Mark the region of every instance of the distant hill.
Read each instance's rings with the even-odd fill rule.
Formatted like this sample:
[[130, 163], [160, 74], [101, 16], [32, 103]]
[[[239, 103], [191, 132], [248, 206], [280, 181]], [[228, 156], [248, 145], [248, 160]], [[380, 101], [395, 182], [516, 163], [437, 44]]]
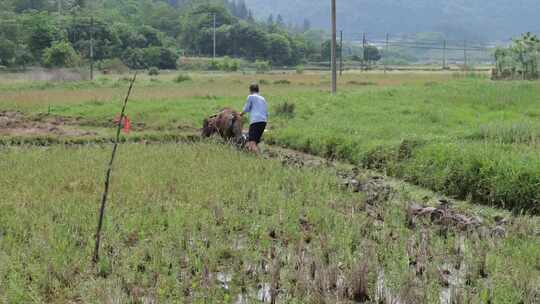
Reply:
[[[540, 20], [537, 15], [540, 10], [540, 0], [521, 0], [517, 1], [507, 0], [393, 0], [337, 0], [339, 25], [346, 33], [359, 35], [363, 31], [379, 37], [383, 36], [385, 32], [396, 34], [407, 34], [421, 32], [442, 32], [450, 39], [458, 39], [505, 40], [527, 31], [540, 32]], [[271, 14], [281, 14], [286, 22], [302, 24], [304, 19], [309, 19], [313, 27], [322, 28], [329, 28], [329, 22], [330, 0], [245, 0], [258, 18], [266, 18]]]

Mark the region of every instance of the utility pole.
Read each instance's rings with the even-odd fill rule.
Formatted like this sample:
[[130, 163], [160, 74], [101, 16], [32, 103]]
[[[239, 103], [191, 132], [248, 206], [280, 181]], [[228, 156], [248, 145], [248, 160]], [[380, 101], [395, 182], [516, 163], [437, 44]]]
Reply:
[[446, 58], [447, 46], [447, 42], [448, 41], [444, 40], [443, 45], [443, 70], [446, 70], [447, 62]]
[[57, 0], [58, 12], [59, 15], [62, 15], [62, 0]]
[[216, 58], [216, 13], [214, 13], [213, 16], [213, 60], [217, 59]]
[[92, 15], [91, 19], [90, 36], [90, 80], [93, 81], [94, 68], [93, 64], [94, 66], [94, 18]]
[[340, 76], [342, 76], [343, 72], [343, 30], [340, 30]]
[[468, 60], [467, 55], [467, 42], [468, 41], [464, 40], [464, 71], [468, 70], [467, 69]]
[[336, 49], [337, 43], [336, 39], [337, 41], [336, 16], [336, 0], [331, 0], [332, 11], [331, 15], [332, 31], [331, 56], [332, 56], [331, 60], [332, 72], [332, 94], [335, 94], [337, 91], [337, 64], [336, 55], [337, 51]]
[[362, 65], [364, 66], [364, 70], [367, 70], [366, 60], [367, 58], [366, 41], [366, 34], [364, 31], [363, 36], [362, 48], [363, 52], [363, 60]]
[[389, 42], [389, 33], [386, 33], [386, 42], [384, 56], [384, 72], [386, 75], [387, 69], [388, 60]]

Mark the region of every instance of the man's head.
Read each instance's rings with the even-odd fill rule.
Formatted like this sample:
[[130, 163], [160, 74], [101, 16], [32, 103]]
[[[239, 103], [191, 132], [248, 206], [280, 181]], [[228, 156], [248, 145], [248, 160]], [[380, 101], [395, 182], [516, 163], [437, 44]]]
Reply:
[[251, 84], [249, 90], [250, 88], [250, 93], [255, 94], [255, 93], [259, 93], [259, 85], [257, 84]]

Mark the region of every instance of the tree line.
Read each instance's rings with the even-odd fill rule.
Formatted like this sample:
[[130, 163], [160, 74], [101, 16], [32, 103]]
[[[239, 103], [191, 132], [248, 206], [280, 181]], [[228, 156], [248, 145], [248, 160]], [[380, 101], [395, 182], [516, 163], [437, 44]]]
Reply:
[[175, 69], [179, 56], [211, 56], [213, 52], [214, 15], [216, 22], [216, 55], [258, 60], [265, 60], [276, 66], [294, 66], [306, 61], [321, 58], [322, 33], [310, 30], [308, 21], [304, 25], [304, 29], [293, 29], [284, 25], [281, 19], [257, 22], [243, 0], [209, 0], [205, 1], [187, 0], [25, 0], [4, 0], [0, 5], [0, 66], [13, 67], [24, 67], [32, 65], [41, 65], [47, 67], [67, 67], [87, 64], [92, 57], [95, 61], [119, 60], [128, 67], [138, 69], [154, 67], [162, 69]]

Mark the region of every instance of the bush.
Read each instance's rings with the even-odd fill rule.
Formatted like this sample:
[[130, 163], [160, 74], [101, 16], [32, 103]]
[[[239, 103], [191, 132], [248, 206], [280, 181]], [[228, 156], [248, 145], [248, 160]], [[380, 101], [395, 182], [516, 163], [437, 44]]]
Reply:
[[149, 47], [142, 49], [128, 49], [123, 53], [122, 58], [123, 63], [127, 65], [129, 68], [136, 69], [142, 69], [152, 67], [156, 67], [160, 69], [177, 69], [176, 61], [178, 60], [178, 55], [169, 49], [162, 47]]
[[97, 66], [100, 71], [105, 74], [116, 73], [121, 74], [125, 73], [129, 71], [129, 68], [118, 58], [115, 58], [111, 59], [107, 59], [99, 62]]
[[73, 48], [70, 43], [63, 41], [54, 43], [50, 48], [45, 49], [43, 57], [43, 65], [50, 68], [55, 67], [72, 67], [76, 65], [79, 59], [79, 57]]
[[192, 79], [189, 75], [183, 74], [179, 74], [174, 80], [174, 82], [179, 83], [187, 81], [191, 81]]
[[298, 65], [296, 68], [296, 73], [299, 74], [303, 74], [305, 69], [303, 65]]
[[148, 75], [153, 76], [155, 76], [159, 75], [160, 72], [158, 68], [156, 67], [151, 67], [148, 71]]
[[178, 60], [178, 55], [169, 49], [162, 47], [151, 47], [143, 49], [143, 57], [146, 67], [156, 67], [160, 69], [177, 69], [176, 61]]
[[24, 68], [33, 62], [34, 62], [34, 58], [31, 53], [26, 47], [22, 46], [17, 49], [15, 56], [15, 65]]
[[286, 117], [290, 118], [294, 117], [295, 113], [295, 105], [294, 103], [284, 102], [282, 103], [277, 105], [275, 109], [275, 114], [278, 116], [286, 116]]
[[263, 74], [271, 70], [271, 65], [269, 61], [264, 61], [258, 60], [255, 62], [256, 72], [259, 73]]
[[280, 80], [278, 80], [273, 83], [276, 85], [289, 85], [292, 83], [288, 80], [284, 79]]
[[225, 71], [234, 72], [239, 70], [240, 64], [239, 60], [233, 59], [232, 59], [229, 57], [224, 57], [222, 61], [218, 64], [220, 70]]
[[4, 40], [4, 38], [1, 44], [0, 42], [0, 65], [8, 66], [11, 65], [13, 59], [14, 59], [16, 52], [16, 44], [9, 40]]

